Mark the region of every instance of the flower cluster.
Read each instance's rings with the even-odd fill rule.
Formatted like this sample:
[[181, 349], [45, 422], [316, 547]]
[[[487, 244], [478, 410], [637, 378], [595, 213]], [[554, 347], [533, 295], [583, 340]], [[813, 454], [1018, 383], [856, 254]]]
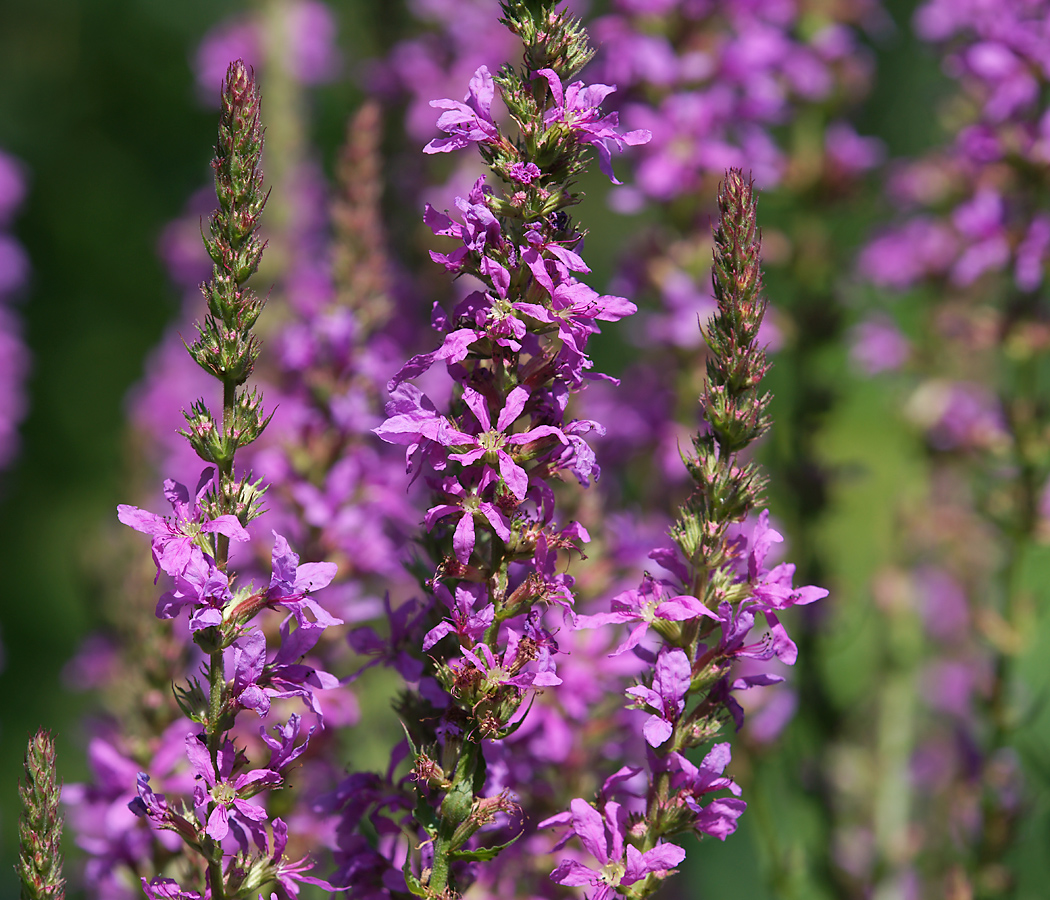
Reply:
[[[866, 81], [869, 65], [851, 25], [876, 23], [879, 9], [875, 2], [853, 2], [833, 11], [822, 8], [812, 21], [805, 21], [803, 5], [769, 0], [745, 3], [729, 2], [686, 3], [619, 0], [612, 13], [595, 21], [593, 31], [602, 49], [598, 60], [602, 74], [620, 85], [626, 97], [622, 110], [628, 124], [649, 129], [654, 138], [642, 153], [637, 172], [637, 188], [644, 196], [663, 201], [694, 193], [706, 177], [719, 175], [728, 167], [750, 166], [760, 184], [771, 187], [784, 177], [788, 158], [772, 133], [776, 126], [791, 120], [794, 106], [827, 102], [840, 93], [856, 93]], [[878, 144], [860, 137], [841, 119], [826, 129], [826, 153], [844, 173], [863, 171], [879, 160]], [[618, 203], [632, 206], [641, 201], [633, 193], [624, 192]]]
[[1044, 262], [1050, 249], [1050, 220], [1038, 210], [1027, 174], [1043, 171], [1050, 156], [1043, 89], [1049, 77], [1045, 64], [1047, 37], [1041, 24], [1048, 10], [1044, 3], [1010, 2], [998, 5], [930, 1], [917, 10], [915, 24], [921, 38], [944, 48], [944, 71], [958, 83], [960, 112], [948, 145], [929, 156], [901, 164], [891, 182], [893, 196], [906, 214], [904, 221], [872, 242], [859, 260], [861, 273], [876, 284], [901, 291], [926, 279], [942, 279], [957, 290], [971, 285], [985, 273], [1009, 272], [1018, 291], [1033, 291], [1042, 283]]

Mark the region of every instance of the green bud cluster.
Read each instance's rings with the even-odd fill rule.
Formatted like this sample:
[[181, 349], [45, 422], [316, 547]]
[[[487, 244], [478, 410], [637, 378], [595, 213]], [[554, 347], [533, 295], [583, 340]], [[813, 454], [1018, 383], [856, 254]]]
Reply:
[[258, 485], [232, 477], [235, 451], [255, 441], [270, 421], [262, 412], [262, 396], [253, 390], [240, 389], [252, 373], [261, 345], [252, 330], [265, 303], [245, 283], [257, 271], [265, 245], [258, 233], [259, 220], [267, 198], [263, 190], [260, 164], [264, 134], [260, 122], [260, 97], [251, 73], [240, 59], [229, 66], [224, 84], [216, 153], [213, 163], [218, 207], [212, 215], [204, 242], [213, 263], [213, 278], [201, 287], [209, 313], [196, 325], [198, 338], [187, 350], [195, 361], [223, 384], [223, 413], [218, 421], [202, 398], [184, 412], [186, 427], [182, 432], [200, 458], [217, 466], [220, 476], [219, 485], [209, 499], [216, 514], [235, 514], [245, 524], [260, 513]]
[[61, 849], [63, 818], [59, 811], [61, 785], [57, 780], [55, 743], [49, 731], [41, 729], [29, 741], [24, 762], [25, 780], [19, 784], [22, 813], [19, 820], [20, 850], [18, 870], [21, 881], [21, 900], [63, 900], [65, 883], [62, 873], [63, 863]]
[[576, 76], [594, 55], [585, 30], [580, 20], [556, 9], [557, 0], [501, 0], [503, 15], [499, 21], [521, 38], [524, 45], [524, 66], [532, 72], [545, 68], [554, 69], [563, 80]]

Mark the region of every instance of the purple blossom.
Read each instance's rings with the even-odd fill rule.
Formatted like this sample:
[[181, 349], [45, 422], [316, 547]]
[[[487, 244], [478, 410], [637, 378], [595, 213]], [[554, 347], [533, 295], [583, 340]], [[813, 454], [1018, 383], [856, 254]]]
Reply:
[[638, 129], [623, 133], [618, 129], [618, 114], [614, 112], [601, 116], [599, 109], [602, 101], [610, 94], [616, 90], [615, 86], [600, 84], [586, 85], [582, 82], [573, 82], [565, 89], [555, 71], [551, 69], [539, 69], [537, 74], [545, 76], [556, 104], [545, 114], [544, 123], [548, 129], [557, 124], [567, 128], [580, 143], [591, 145], [597, 152], [601, 171], [615, 184], [622, 184], [613, 173], [611, 162], [611, 144], [621, 151], [625, 145], [636, 146], [649, 142], [653, 136], [648, 129]]
[[500, 660], [497, 660], [490, 647], [483, 643], [476, 645], [476, 651], [466, 648], [461, 648], [464, 659], [483, 675], [487, 683], [493, 686], [500, 685], [509, 685], [524, 689], [532, 687], [547, 687], [561, 684], [561, 679], [557, 676], [554, 663], [548, 655], [541, 655], [536, 661], [536, 666], [524, 670], [518, 662], [520, 639], [521, 635], [513, 629], [507, 629], [506, 634], [507, 644]]
[[232, 817], [241, 817], [247, 824], [250, 831], [267, 818], [266, 809], [250, 803], [240, 793], [253, 794], [264, 788], [280, 784], [282, 780], [280, 774], [269, 769], [254, 769], [231, 777], [237, 754], [232, 742], [226, 741], [217, 753], [217, 768], [213, 764], [207, 749], [196, 736], [186, 736], [186, 752], [196, 776], [204, 785], [198, 784], [193, 795], [194, 805], [202, 820], [209, 804], [214, 804], [211, 812], [207, 814], [206, 835], [220, 842], [230, 833]]
[[372, 431], [387, 443], [407, 445], [406, 456], [406, 470], [418, 472], [422, 459], [432, 459], [437, 470], [444, 468], [444, 460], [437, 447], [450, 447], [465, 443], [474, 443], [474, 438], [457, 430], [447, 419], [439, 413], [431, 400], [412, 384], [400, 383], [391, 393], [391, 399], [387, 405], [388, 418]]
[[[202, 900], [199, 892], [183, 890], [174, 879], [166, 878], [155, 878], [151, 881], [147, 881], [145, 877], [141, 877], [141, 883], [143, 892], [149, 900]], [[205, 900], [210, 896], [210, 892], [205, 892]]]
[[[573, 859], [564, 859], [551, 874], [551, 879], [557, 883], [569, 886], [586, 886], [594, 889], [590, 900], [610, 900], [615, 894], [618, 887], [634, 884], [649, 874], [667, 872], [680, 863], [685, 857], [684, 849], [675, 844], [661, 843], [644, 854], [631, 844], [625, 844], [625, 823], [620, 804], [609, 800], [604, 807], [604, 816], [584, 800], [576, 798], [571, 803], [571, 829], [568, 836], [577, 835], [584, 847], [599, 864], [599, 868], [592, 869]], [[539, 826], [555, 823], [549, 818]]]
[[265, 601], [268, 606], [284, 606], [292, 612], [301, 628], [309, 623], [304, 614], [306, 610], [313, 614], [316, 622], [322, 626], [342, 624], [342, 620], [331, 615], [306, 594], [326, 587], [336, 575], [338, 568], [334, 562], [315, 562], [299, 564], [299, 556], [292, 550], [284, 537], [274, 532], [274, 545], [272, 553], [272, 574], [270, 584], [265, 594]]
[[301, 659], [313, 648], [327, 626], [319, 622], [301, 624], [292, 632], [290, 619], [280, 625], [281, 645], [272, 662], [266, 664], [266, 638], [260, 631], [251, 631], [226, 651], [226, 669], [232, 671], [232, 694], [240, 707], [252, 709], [260, 716], [268, 715], [272, 698], [283, 699], [298, 697], [317, 715], [319, 723], [323, 724], [323, 718], [314, 690], [329, 690], [339, 686], [339, 680], [325, 671], [300, 663]]
[[554, 437], [563, 442], [567, 440], [561, 429], [548, 425], [542, 425], [522, 432], [509, 435], [505, 433], [522, 414], [529, 399], [529, 390], [522, 385], [511, 390], [493, 428], [486, 399], [473, 388], [464, 388], [463, 399], [481, 426], [481, 433], [475, 436], [465, 436], [467, 440], [459, 440], [458, 445], [468, 445], [468, 449], [451, 454], [449, 458], [467, 466], [484, 459], [487, 463], [497, 465], [503, 481], [511, 492], [519, 501], [523, 501], [528, 488], [528, 474], [504, 448], [521, 446], [545, 437]]
[[491, 109], [495, 93], [494, 83], [487, 66], [480, 66], [470, 81], [469, 88], [463, 102], [445, 99], [429, 101], [431, 107], [446, 110], [438, 117], [437, 126], [451, 137], [431, 140], [424, 149], [425, 153], [447, 152], [464, 148], [473, 143], [499, 143], [499, 133], [492, 117]]
[[657, 658], [652, 688], [640, 685], [628, 689], [626, 693], [652, 712], [643, 729], [646, 740], [652, 747], [659, 747], [669, 739], [685, 707], [685, 696], [691, 684], [691, 666], [688, 658], [682, 649], [664, 647]]
[[[671, 772], [671, 788], [675, 793], [677, 801], [684, 804], [697, 815], [693, 825], [699, 833], [714, 836], [723, 841], [736, 830], [737, 820], [746, 808], [746, 803], [739, 799], [741, 788], [722, 773], [732, 758], [729, 743], [714, 744], [698, 768], [677, 751], [667, 757], [666, 766]], [[714, 799], [702, 806], [700, 801], [706, 794], [728, 789], [735, 797]]]
[[484, 595], [484, 588], [480, 585], [461, 584], [455, 587], [455, 597], [444, 584], [438, 584], [434, 594], [451, 612], [451, 619], [444, 620], [428, 632], [424, 638], [422, 646], [423, 651], [427, 652], [440, 640], [448, 634], [455, 634], [472, 645], [478, 641], [494, 621], [495, 607], [490, 604], [483, 606], [479, 611], [475, 611], [475, 604], [486, 599]]
[[882, 162], [885, 156], [885, 147], [881, 141], [875, 138], [859, 136], [849, 123], [838, 121], [828, 126], [825, 135], [825, 152], [836, 168], [845, 175], [852, 177], [874, 168]]
[[609, 624], [620, 624], [635, 623], [627, 636], [611, 655], [617, 656], [638, 646], [655, 620], [681, 621], [702, 616], [713, 618], [717, 617], [693, 596], [679, 594], [672, 596], [667, 583], [646, 576], [639, 588], [624, 591], [612, 598], [612, 612], [578, 617], [581, 628], [597, 627]]
[[344, 888], [334, 886], [325, 880], [305, 873], [312, 869], [314, 864], [309, 858], [305, 857], [297, 861], [286, 860], [284, 856], [288, 841], [288, 825], [278, 816], [273, 822], [273, 847], [270, 859], [275, 877], [287, 898], [298, 898], [301, 883], [310, 884], [329, 892], [344, 890]]
[[882, 315], [874, 315], [862, 321], [853, 329], [850, 355], [853, 362], [867, 375], [874, 375], [882, 372], [898, 370], [910, 357], [910, 344], [890, 317]]
[[509, 523], [503, 511], [490, 501], [481, 499], [481, 494], [498, 481], [492, 469], [486, 466], [477, 487], [469, 491], [455, 478], [445, 478], [442, 483], [442, 490], [448, 497], [456, 499], [457, 503], [441, 503], [430, 508], [423, 519], [427, 529], [432, 529], [437, 520], [457, 513], [460, 517], [453, 536], [453, 549], [458, 560], [466, 565], [474, 548], [476, 540], [475, 524], [477, 515], [483, 517], [503, 542], [510, 539]]
[[151, 549], [158, 570], [157, 578], [162, 570], [170, 576], [181, 576], [191, 569], [196, 572], [206, 567], [204, 551], [201, 546], [204, 534], [221, 534], [233, 540], [247, 543], [249, 536], [234, 515], [222, 515], [212, 520], [205, 518], [201, 503], [213, 481], [215, 469], [209, 468], [202, 472], [192, 504], [186, 486], [169, 478], [164, 483], [164, 494], [173, 507], [174, 518], [165, 517], [125, 504], [118, 505], [118, 518], [123, 524], [152, 537]]
[[532, 163], [517, 162], [511, 165], [508, 170], [509, 176], [516, 182], [526, 185], [530, 185], [541, 173], [539, 167]]
[[807, 605], [829, 595], [826, 589], [814, 586], [793, 587], [792, 583], [795, 570], [794, 564], [782, 563], [769, 570], [763, 565], [772, 544], [783, 541], [783, 537], [769, 526], [769, 510], [763, 510], [747, 542], [747, 578], [751, 585], [756, 606], [767, 614], [794, 606]]
[[0, 232], [0, 301], [6, 301], [28, 281], [30, 270], [29, 258], [21, 244], [14, 237]]
[[26, 180], [24, 167], [21, 162], [14, 157], [0, 150], [0, 227], [7, 227], [14, 214], [21, 205], [26, 195]]
[[22, 337], [21, 323], [11, 310], [0, 305], [0, 469], [5, 468], [16, 456], [20, 443], [18, 428], [27, 411], [27, 401], [24, 388], [30, 367], [30, 355]]

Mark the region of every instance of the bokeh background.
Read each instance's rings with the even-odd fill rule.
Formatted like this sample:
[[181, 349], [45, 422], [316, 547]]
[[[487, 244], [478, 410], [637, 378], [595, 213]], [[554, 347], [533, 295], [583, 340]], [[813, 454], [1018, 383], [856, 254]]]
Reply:
[[[100, 618], [103, 584], [92, 573], [92, 535], [112, 521], [116, 504], [126, 500], [133, 448], [126, 427], [127, 393], [143, 374], [144, 360], [178, 310], [180, 297], [168, 281], [156, 250], [161, 232], [208, 177], [216, 114], [199, 96], [191, 62], [199, 40], [215, 22], [251, 5], [202, 0], [0, 0], [0, 146], [26, 163], [29, 193], [12, 229], [32, 260], [32, 279], [17, 303], [32, 361], [20, 455], [0, 478], [0, 874], [0, 898], [16, 897], [16, 786], [27, 734], [42, 724], [57, 732], [61, 776], [69, 783], [85, 777], [83, 721], [92, 709], [92, 695], [71, 690], [62, 670]], [[820, 657], [827, 681], [838, 685], [837, 705], [849, 705], [868, 693], [886, 632], [871, 604], [871, 577], [894, 548], [897, 524], [891, 498], [921, 493], [925, 461], [897, 411], [900, 395], [855, 373], [842, 346], [827, 352], [818, 364], [840, 392], [815, 439], [821, 456], [840, 476], [821, 528], [831, 569], [819, 573], [835, 591], [830, 603], [852, 602]], [[805, 885], [756, 849], [757, 831], [785, 845], [820, 833], [820, 798], [807, 793], [798, 767], [820, 730], [801, 715], [784, 736], [782, 752], [763, 758], [765, 799], [753, 801], [738, 833], [723, 845], [710, 840], [689, 857], [688, 871], [673, 889], [684, 897], [807, 897]], [[910, 34], [913, 0], [887, 0], [884, 6], [894, 25], [869, 42], [876, 64], [873, 91], [852, 116], [859, 133], [881, 138], [890, 157], [919, 154], [941, 137], [936, 105], [951, 89], [934, 54]], [[360, 62], [383, 54], [401, 32], [408, 15], [399, 0], [332, 0], [344, 62], [344, 75], [314, 91], [313, 138], [329, 171], [350, 114], [361, 101]], [[1033, 785], [1031, 815], [1016, 848], [1023, 897], [1050, 896], [1050, 812], [1044, 795]], [[888, 210], [875, 185], [850, 206], [827, 213], [841, 259], [847, 262]], [[596, 283], [606, 283], [630, 219], [592, 214], [589, 248]], [[798, 220], [791, 200], [773, 194], [761, 206], [764, 227], [788, 229]], [[779, 405], [797, 401], [797, 374], [789, 359], [771, 376]], [[604, 187], [587, 184], [593, 211], [602, 209]], [[1037, 689], [1044, 667], [1035, 650], [1028, 664]], [[768, 292], [776, 304], [781, 281], [773, 270]], [[617, 344], [603, 351], [615, 369]], [[1038, 634], [1048, 638], [1045, 617], [1037, 621]], [[1038, 582], [1046, 560], [1030, 574]], [[390, 209], [394, 221], [408, 212]]]

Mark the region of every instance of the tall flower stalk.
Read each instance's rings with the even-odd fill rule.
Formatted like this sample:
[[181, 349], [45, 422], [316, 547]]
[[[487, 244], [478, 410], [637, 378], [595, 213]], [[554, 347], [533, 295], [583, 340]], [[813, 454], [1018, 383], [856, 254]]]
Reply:
[[[650, 895], [685, 856], [685, 849], [667, 840], [688, 833], [726, 838], [745, 808], [739, 789], [723, 772], [730, 759], [729, 743], [714, 744], [698, 767], [684, 754], [712, 742], [728, 721], [743, 725], [743, 710], [732, 693], [783, 680], [772, 672], [740, 672], [738, 664], [748, 661], [794, 663], [798, 653], [777, 616], [784, 609], [813, 602], [828, 594], [822, 587], [793, 587], [794, 565], [767, 566], [767, 555], [781, 536], [771, 528], [765, 511], [750, 529], [742, 528], [760, 501], [765, 479], [745, 451], [769, 429], [768, 396], [759, 389], [769, 364], [757, 338], [767, 303], [763, 295], [753, 185], [737, 170], [729, 170], [718, 195], [720, 221], [715, 237], [713, 288], [718, 310], [703, 334], [709, 349], [706, 387], [700, 399], [704, 423], [684, 461], [695, 486], [670, 533], [676, 547], [653, 551], [652, 558], [671, 574], [669, 578], [645, 577], [640, 587], [614, 597], [612, 612], [586, 617], [585, 626], [628, 625], [631, 629], [615, 653], [632, 650], [652, 663], [648, 674], [627, 692], [632, 707], [646, 712], [647, 771], [634, 762], [606, 780], [594, 805], [581, 798], [543, 824], [567, 827], [563, 842], [575, 835], [598, 864], [590, 867], [574, 857], [563, 860], [550, 877], [561, 884], [592, 887], [595, 897]], [[766, 620], [766, 634], [747, 643], [759, 614]], [[654, 652], [648, 633], [651, 628], [660, 639]], [[706, 797], [724, 789], [737, 796]], [[646, 781], [641, 793], [636, 779], [644, 772]]]
[[[472, 276], [480, 285], [449, 313], [435, 309], [434, 324], [445, 336], [439, 349], [412, 358], [392, 380], [388, 418], [375, 432], [386, 442], [406, 445], [409, 472], [426, 475], [438, 495], [425, 516], [428, 549], [436, 566], [423, 574], [430, 598], [421, 608], [394, 610], [390, 643], [372, 649], [398, 667], [413, 686], [400, 703], [416, 785], [415, 812], [400, 824], [412, 837], [402, 870], [408, 889], [423, 896], [445, 896], [470, 884], [469, 863], [491, 859], [521, 832], [520, 813], [509, 788], [487, 774], [492, 747], [519, 729], [537, 690], [558, 687], [556, 629], [574, 620], [572, 578], [558, 571], [559, 552], [572, 552], [588, 537], [582, 526], [557, 522], [554, 483], [571, 474], [585, 486], [599, 471], [584, 435], [602, 429], [596, 422], [565, 420], [567, 400], [593, 377], [586, 343], [601, 321], [615, 321], [634, 312], [634, 305], [622, 297], [600, 295], [574, 275], [590, 271], [579, 253], [583, 236], [566, 212], [581, 199], [572, 189], [593, 147], [603, 171], [612, 178], [611, 149], [648, 140], [646, 132], [619, 133], [615, 115], [601, 115], [599, 104], [614, 88], [571, 80], [592, 55], [582, 26], [547, 2], [505, 2], [503, 22], [524, 42], [523, 66], [491, 74], [485, 66], [476, 70], [464, 101], [434, 101], [445, 136], [429, 143], [425, 151], [438, 154], [475, 145], [504, 189], [478, 179], [468, 197], [458, 199], [459, 220], [428, 206], [424, 220], [436, 234], [456, 241], [449, 253], [430, 253], [450, 274]], [[509, 137], [492, 115], [497, 88], [518, 134]], [[447, 380], [430, 371], [436, 402], [409, 382], [444, 362]], [[361, 872], [364, 858], [346, 857], [343, 870]], [[405, 802], [388, 799], [375, 805], [401, 811]], [[499, 842], [482, 835], [500, 831]]]
[[[305, 751], [310, 735], [301, 741], [299, 714], [257, 732], [271, 753], [267, 765], [250, 769], [241, 733], [234, 732], [238, 714], [246, 709], [267, 718], [273, 699], [298, 698], [323, 722], [312, 689], [335, 685], [333, 677], [299, 663], [328, 625], [340, 623], [309, 597], [309, 592], [327, 585], [336, 574], [333, 563], [302, 564], [283, 537], [274, 532], [273, 571], [268, 588], [237, 586], [230, 565], [230, 541], [248, 542], [247, 524], [261, 514], [262, 485], [235, 471], [236, 450], [255, 441], [267, 424], [257, 391], [245, 387], [261, 348], [252, 330], [264, 304], [246, 283], [258, 267], [264, 246], [258, 235], [258, 223], [266, 198], [262, 190], [260, 100], [250, 71], [238, 60], [226, 72], [214, 169], [219, 207], [211, 218], [206, 245], [213, 262], [213, 278], [203, 287], [208, 313], [197, 326], [198, 340], [187, 348], [193, 360], [222, 383], [222, 413], [217, 419], [202, 398], [185, 413], [187, 425], [183, 435], [208, 466], [193, 494], [172, 479], [164, 483], [174, 514], [170, 519], [126, 505], [118, 509], [120, 521], [151, 536], [154, 562], [174, 583], [158, 602], [157, 617], [172, 620], [187, 610], [192, 641], [203, 654], [202, 683], [194, 678], [175, 689], [181, 710], [196, 727], [184, 735], [184, 753], [195, 780], [190, 804], [170, 802], [151, 788], [149, 774], [140, 773], [132, 811], [147, 818], [155, 829], [174, 832], [183, 840], [183, 856], [204, 870], [203, 895], [212, 899], [255, 896], [265, 890], [295, 896], [301, 881], [332, 889], [328, 883], [307, 874], [310, 862], [285, 858], [289, 828], [279, 816], [272, 819], [255, 797], [284, 786], [288, 767]], [[258, 615], [279, 608], [287, 614], [279, 629], [281, 645], [271, 657]], [[149, 897], [201, 896], [168, 878], [141, 879]]]

